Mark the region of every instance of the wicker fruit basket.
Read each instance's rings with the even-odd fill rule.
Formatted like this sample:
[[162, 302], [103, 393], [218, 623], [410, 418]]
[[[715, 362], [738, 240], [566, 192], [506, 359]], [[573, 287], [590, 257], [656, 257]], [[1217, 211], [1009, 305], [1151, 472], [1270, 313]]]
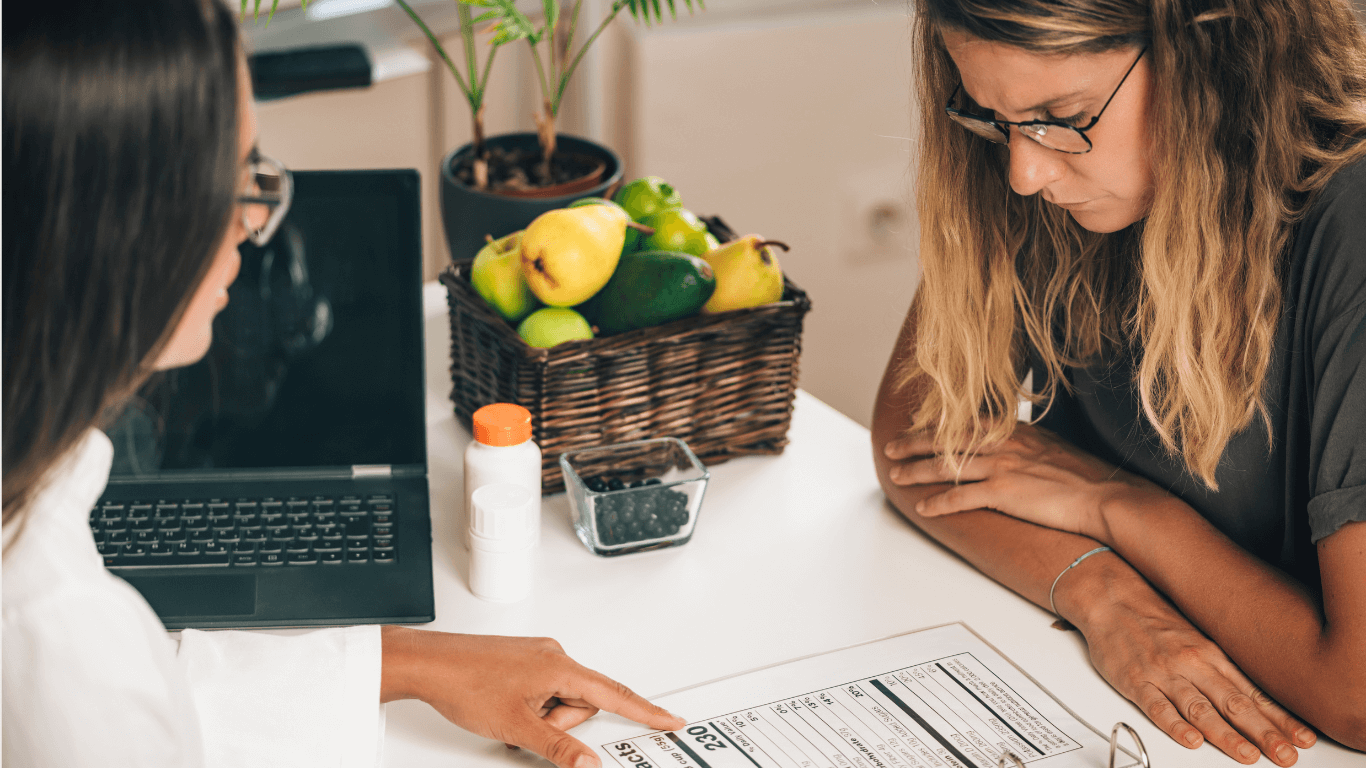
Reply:
[[564, 490], [558, 456], [565, 451], [659, 437], [683, 439], [705, 464], [716, 464], [738, 456], [781, 453], [785, 446], [797, 381], [803, 319], [812, 306], [805, 292], [786, 278], [783, 300], [771, 305], [713, 315], [697, 315], [657, 326], [589, 340], [568, 342], [549, 349], [532, 348], [477, 294], [467, 279], [472, 259], [453, 262], [439, 277], [448, 290], [452, 341], [452, 399], [457, 417], [469, 428], [474, 410], [494, 402], [515, 402], [531, 410], [534, 436], [543, 453], [542, 490], [546, 495]]

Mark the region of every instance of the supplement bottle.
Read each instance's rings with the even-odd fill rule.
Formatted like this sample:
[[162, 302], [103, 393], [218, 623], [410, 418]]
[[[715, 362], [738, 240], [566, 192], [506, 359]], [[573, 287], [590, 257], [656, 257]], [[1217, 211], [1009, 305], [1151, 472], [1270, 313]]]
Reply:
[[533, 586], [535, 541], [539, 526], [533, 527], [534, 516], [539, 504], [539, 495], [522, 485], [495, 483], [482, 486], [473, 493], [470, 531], [469, 588], [476, 597], [495, 602], [514, 602], [529, 596]]
[[473, 415], [473, 439], [464, 455], [464, 519], [460, 528], [465, 546], [469, 547], [469, 529], [473, 519], [472, 494], [480, 487], [496, 483], [520, 485], [528, 489], [534, 497], [533, 527], [538, 541], [540, 528], [541, 472], [542, 455], [540, 449], [532, 439], [531, 413], [525, 408], [511, 403], [496, 403], [479, 408]]

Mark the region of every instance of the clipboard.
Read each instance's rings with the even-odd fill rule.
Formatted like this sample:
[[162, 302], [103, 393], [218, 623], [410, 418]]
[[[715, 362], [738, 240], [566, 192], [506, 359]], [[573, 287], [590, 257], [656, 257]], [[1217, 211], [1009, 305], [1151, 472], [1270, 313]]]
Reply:
[[[684, 717], [689, 723], [678, 731], [640, 733], [640, 726], [617, 716], [597, 716], [576, 730], [575, 735], [597, 749], [606, 767], [625, 768], [971, 768], [1152, 768], [1137, 732], [1125, 723], [1116, 724], [1108, 738], [1072, 711], [1031, 676], [964, 623], [958, 622], [915, 630], [728, 675], [651, 697], [656, 703]], [[1119, 744], [1121, 730], [1134, 738], [1135, 752]]]

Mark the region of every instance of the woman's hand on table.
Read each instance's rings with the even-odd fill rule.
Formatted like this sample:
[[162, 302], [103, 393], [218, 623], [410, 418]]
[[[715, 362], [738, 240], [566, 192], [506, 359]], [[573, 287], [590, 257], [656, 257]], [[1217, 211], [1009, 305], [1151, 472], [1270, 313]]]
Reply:
[[964, 458], [958, 475], [936, 455], [936, 448], [930, 436], [913, 436], [891, 441], [883, 448], [887, 457], [899, 463], [889, 471], [891, 481], [902, 486], [958, 483], [954, 487], [922, 499], [915, 511], [926, 518], [977, 509], [986, 508], [1047, 527], [1082, 535], [1110, 544], [1104, 513], [1117, 500], [1156, 500], [1168, 497], [1158, 486], [1136, 475], [1124, 471], [1077, 448], [1043, 427], [1020, 423], [1007, 441], [982, 447], [974, 456]]
[[1060, 612], [1082, 630], [1094, 666], [1113, 687], [1135, 704], [1161, 729], [1182, 745], [1194, 750], [1206, 740], [1240, 763], [1251, 764], [1264, 754], [1279, 766], [1290, 766], [1298, 759], [1297, 749], [1314, 745], [1315, 733], [1260, 690], [1218, 646], [1197, 629], [1182, 614], [1117, 556], [1092, 558], [1059, 582], [1055, 597]]
[[383, 647], [381, 701], [414, 698], [427, 702], [451, 722], [475, 734], [531, 750], [563, 768], [599, 768], [601, 762], [590, 748], [564, 732], [605, 709], [655, 729], [677, 729], [686, 722], [640, 697], [625, 686], [572, 660], [553, 639], [452, 634], [388, 626], [382, 629]]

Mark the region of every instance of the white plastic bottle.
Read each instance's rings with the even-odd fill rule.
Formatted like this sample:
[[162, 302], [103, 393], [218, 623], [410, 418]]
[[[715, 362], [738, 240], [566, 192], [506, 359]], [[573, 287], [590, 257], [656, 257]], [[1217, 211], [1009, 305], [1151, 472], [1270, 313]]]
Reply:
[[525, 407], [509, 403], [496, 403], [479, 408], [473, 415], [473, 439], [464, 455], [464, 519], [462, 527], [465, 546], [470, 547], [469, 529], [473, 521], [472, 497], [475, 490], [486, 485], [501, 483], [524, 486], [534, 495], [534, 512], [533, 517], [535, 537], [539, 542], [542, 453], [532, 438], [531, 414]]
[[469, 588], [476, 597], [495, 602], [514, 602], [526, 598], [532, 590], [535, 566], [534, 549], [539, 526], [533, 527], [535, 511], [539, 503], [539, 495], [522, 485], [494, 483], [482, 486], [473, 493], [470, 531]]

